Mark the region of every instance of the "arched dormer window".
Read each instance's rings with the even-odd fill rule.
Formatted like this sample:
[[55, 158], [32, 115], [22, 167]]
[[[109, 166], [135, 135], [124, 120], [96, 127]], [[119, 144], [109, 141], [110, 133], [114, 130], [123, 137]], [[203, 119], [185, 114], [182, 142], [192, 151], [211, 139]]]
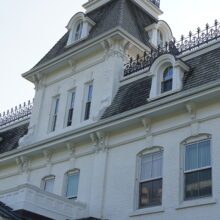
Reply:
[[162, 97], [181, 90], [183, 85], [183, 77], [185, 72], [189, 72], [190, 68], [188, 65], [181, 60], [170, 54], [166, 54], [159, 56], [153, 63], [150, 68], [149, 75], [153, 76], [152, 77], [152, 82], [150, 94], [149, 101]]
[[83, 22], [82, 21], [80, 22], [79, 23], [77, 26], [75, 33], [75, 41], [80, 40], [82, 36]]
[[161, 93], [165, 93], [166, 92], [171, 91], [173, 86], [172, 87], [173, 81], [173, 67], [169, 66], [171, 67], [167, 67], [163, 73], [163, 79], [161, 83]]
[[95, 24], [91, 19], [82, 12], [79, 12], [72, 17], [68, 24], [66, 28], [68, 29], [69, 33], [67, 44], [66, 46], [72, 45], [74, 43], [84, 39], [88, 36], [91, 29]]

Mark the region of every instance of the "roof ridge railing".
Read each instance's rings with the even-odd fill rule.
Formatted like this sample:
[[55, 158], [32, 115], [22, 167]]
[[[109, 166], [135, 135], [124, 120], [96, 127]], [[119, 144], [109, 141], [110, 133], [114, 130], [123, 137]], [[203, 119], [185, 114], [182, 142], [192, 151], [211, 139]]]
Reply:
[[202, 45], [209, 43], [211, 41], [216, 40], [220, 38], [220, 23], [216, 20], [215, 19], [214, 25], [210, 27], [208, 23], [203, 31], [201, 28], [197, 28], [197, 31], [194, 35], [191, 30], [186, 38], [182, 34], [180, 41], [177, 42], [175, 38], [169, 42], [166, 42], [164, 46], [162, 47], [158, 46], [158, 48], [154, 49], [153, 50], [152, 48], [150, 52], [144, 52], [143, 56], [137, 55], [136, 59], [130, 58], [130, 62], [126, 64], [125, 65], [124, 72], [124, 76], [127, 76], [132, 74], [145, 68], [150, 66], [156, 58], [158, 58], [160, 55], [170, 53], [174, 55], [179, 55], [185, 53], [185, 52], [194, 50]]
[[0, 113], [0, 127], [7, 125], [14, 122], [25, 118], [31, 115], [31, 111], [33, 107], [33, 101], [35, 100], [29, 100], [28, 102], [24, 102], [23, 105], [21, 104], [18, 106], [16, 106], [10, 110], [8, 110], [2, 113]]

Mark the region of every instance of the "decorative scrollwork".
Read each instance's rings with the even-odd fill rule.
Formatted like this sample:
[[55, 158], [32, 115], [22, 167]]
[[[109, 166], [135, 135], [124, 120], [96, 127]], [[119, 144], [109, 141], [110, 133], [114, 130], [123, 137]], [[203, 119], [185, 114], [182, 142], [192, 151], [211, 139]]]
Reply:
[[0, 127], [19, 120], [29, 116], [33, 107], [33, 101], [28, 101], [26, 104], [26, 101], [23, 105], [15, 106], [17, 107], [10, 109], [12, 110], [7, 110], [6, 112], [0, 113]]
[[210, 27], [207, 23], [204, 31], [197, 27], [197, 31], [194, 35], [190, 30], [188, 37], [184, 37], [182, 34], [180, 41], [176, 42], [175, 38], [169, 42], [165, 43], [164, 47], [160, 47], [160, 46], [156, 49], [152, 49], [150, 53], [145, 52], [143, 56], [140, 57], [139, 53], [134, 61], [131, 57], [129, 64], [125, 64], [124, 71], [124, 76], [127, 76], [132, 74], [145, 68], [150, 66], [154, 60], [163, 54], [167, 54], [169, 53], [175, 55], [179, 55], [184, 53], [188, 51], [192, 51], [201, 46], [219, 38], [220, 38], [220, 24], [216, 19], [214, 24], [215, 25]]

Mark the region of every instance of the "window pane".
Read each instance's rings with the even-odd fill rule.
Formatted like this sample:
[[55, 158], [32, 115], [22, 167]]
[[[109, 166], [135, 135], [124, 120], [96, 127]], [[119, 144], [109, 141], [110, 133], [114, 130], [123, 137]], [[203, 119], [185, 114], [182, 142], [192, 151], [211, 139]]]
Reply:
[[71, 99], [70, 108], [74, 108], [75, 98], [75, 92], [73, 92], [71, 96]]
[[210, 153], [210, 141], [205, 141], [198, 144], [199, 162], [199, 168], [206, 167], [206, 166], [210, 166], [211, 162]]
[[140, 186], [139, 205], [139, 208], [144, 208], [148, 207], [161, 205], [162, 201], [162, 179], [157, 180], [141, 183]]
[[150, 182], [144, 182], [146, 183], [141, 183], [140, 186], [139, 204], [139, 208], [144, 208], [150, 206], [150, 196], [152, 185], [152, 183]]
[[198, 168], [198, 151], [197, 144], [192, 144], [194, 145], [190, 145], [186, 147], [185, 160], [185, 168], [186, 172], [188, 170], [192, 170]]
[[53, 191], [55, 179], [53, 178], [49, 179], [46, 179], [45, 181], [44, 190], [48, 192], [51, 192], [52, 194]]
[[198, 172], [194, 172], [186, 174], [185, 175], [185, 199], [189, 199], [194, 198], [199, 196], [199, 186], [198, 182], [199, 178]]
[[69, 197], [77, 197], [78, 189], [79, 177], [79, 173], [75, 174], [73, 174], [68, 176], [67, 183], [67, 189], [66, 196]]
[[91, 102], [92, 98], [92, 96], [93, 86], [91, 85], [89, 85], [88, 92], [88, 102]]
[[77, 27], [75, 35], [75, 40], [79, 40], [81, 37], [82, 33], [82, 29], [83, 25], [82, 22], [80, 22]]
[[86, 104], [85, 113], [84, 120], [88, 120], [90, 116], [91, 102], [87, 102]]
[[169, 67], [164, 71], [163, 78], [164, 81], [172, 79], [173, 75], [173, 68], [171, 67]]
[[147, 180], [152, 178], [152, 155], [148, 156], [150, 155], [146, 156], [143, 156], [141, 159], [141, 175], [140, 179], [143, 180]]
[[58, 112], [59, 103], [59, 99], [56, 99], [55, 104], [54, 114], [56, 115]]
[[154, 178], [161, 177], [162, 175], [162, 153], [157, 153], [159, 154], [155, 154], [153, 155], [153, 159], [152, 174], [152, 178]]
[[162, 203], [162, 179], [158, 179], [160, 180], [156, 180], [152, 182], [152, 191], [151, 206], [155, 206], [163, 204]]
[[162, 86], [161, 91], [162, 93], [167, 92], [171, 90], [172, 90], [172, 79], [165, 81], [162, 82], [161, 88]]
[[211, 173], [211, 169], [207, 169], [205, 170], [199, 171], [199, 196], [203, 197], [204, 196], [210, 196], [212, 193], [212, 186]]

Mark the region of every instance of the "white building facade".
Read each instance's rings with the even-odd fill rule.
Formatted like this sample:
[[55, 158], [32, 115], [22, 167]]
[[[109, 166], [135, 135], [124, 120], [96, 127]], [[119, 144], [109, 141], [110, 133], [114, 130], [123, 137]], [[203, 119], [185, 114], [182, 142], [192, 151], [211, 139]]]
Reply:
[[220, 150], [219, 146], [220, 140], [219, 132], [220, 128], [220, 26], [218, 22], [202, 31], [176, 42], [167, 23], [158, 19], [162, 12], [159, 7], [159, 0], [91, 0], [84, 4], [85, 13], [80, 12], [73, 16], [67, 26], [68, 32], [34, 68], [23, 74], [24, 78], [35, 84], [34, 104], [28, 103], [0, 116], [0, 200], [4, 209], [12, 208], [14, 215], [2, 214], [0, 205], [0, 217], [8, 219], [48, 219], [63, 220], [72, 219], [126, 220], [130, 219], [139, 220], [147, 219], [156, 220], [164, 219], [195, 220], [220, 219], [220, 179], [218, 173]]

